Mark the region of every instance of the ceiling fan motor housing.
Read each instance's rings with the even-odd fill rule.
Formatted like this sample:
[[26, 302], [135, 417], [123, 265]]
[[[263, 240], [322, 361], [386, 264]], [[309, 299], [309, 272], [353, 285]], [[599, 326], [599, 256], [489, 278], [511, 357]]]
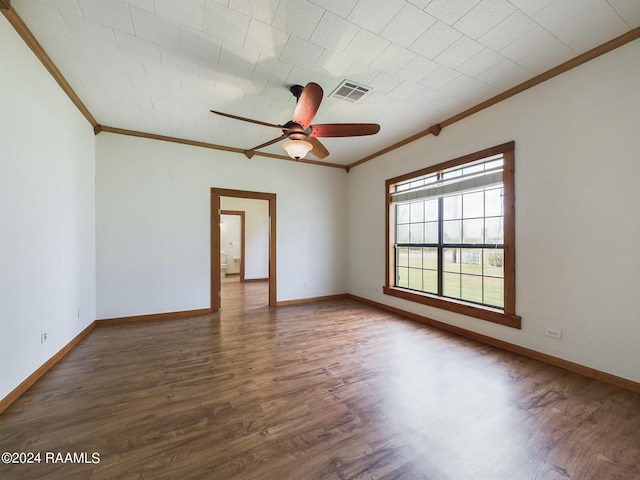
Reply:
[[301, 94], [304, 89], [304, 87], [300, 85], [292, 85], [289, 90], [296, 98], [297, 99], [299, 99]]
[[306, 139], [311, 132], [311, 127], [306, 130], [300, 125], [292, 121], [290, 121], [283, 125], [283, 134], [288, 136], [289, 139], [294, 140], [302, 140]]

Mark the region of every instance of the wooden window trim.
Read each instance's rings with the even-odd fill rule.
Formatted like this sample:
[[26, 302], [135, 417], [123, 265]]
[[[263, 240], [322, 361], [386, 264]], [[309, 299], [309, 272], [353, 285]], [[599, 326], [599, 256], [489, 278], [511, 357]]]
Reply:
[[[388, 295], [453, 312], [515, 328], [521, 328], [521, 318], [515, 312], [515, 177], [515, 141], [499, 145], [413, 172], [389, 179], [385, 183], [386, 214], [385, 221], [385, 240], [386, 244], [385, 255], [385, 285], [382, 291]], [[394, 242], [391, 234], [392, 214], [392, 205], [389, 193], [392, 186], [403, 181], [461, 165], [501, 153], [504, 158], [504, 171], [503, 175], [504, 199], [504, 310], [406, 289], [394, 286]]]

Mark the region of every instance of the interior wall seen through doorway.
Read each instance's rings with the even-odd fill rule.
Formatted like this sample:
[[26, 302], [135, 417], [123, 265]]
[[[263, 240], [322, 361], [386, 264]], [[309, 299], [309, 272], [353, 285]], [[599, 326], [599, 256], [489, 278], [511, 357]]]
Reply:
[[[264, 200], [229, 197], [221, 197], [221, 210], [245, 211], [245, 234], [244, 257], [245, 280], [267, 279], [269, 275], [269, 202]], [[227, 236], [225, 229], [232, 232], [236, 229], [235, 222], [240, 222], [240, 216], [229, 215], [236, 220], [230, 220], [229, 229], [226, 228], [224, 222], [221, 226], [220, 233], [221, 237], [220, 242], [221, 250], [227, 252], [227, 269], [231, 266], [227, 273], [238, 273], [240, 261], [234, 259], [234, 247], [233, 243], [238, 241], [234, 234]], [[227, 221], [226, 216], [222, 216], [223, 222]]]

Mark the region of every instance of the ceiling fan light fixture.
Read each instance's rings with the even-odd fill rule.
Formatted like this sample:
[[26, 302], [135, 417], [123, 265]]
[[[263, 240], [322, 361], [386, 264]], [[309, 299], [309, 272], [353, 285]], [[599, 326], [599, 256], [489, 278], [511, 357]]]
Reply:
[[305, 157], [309, 151], [313, 150], [313, 145], [310, 143], [303, 140], [290, 140], [285, 142], [282, 146], [289, 156], [294, 159], [299, 160]]

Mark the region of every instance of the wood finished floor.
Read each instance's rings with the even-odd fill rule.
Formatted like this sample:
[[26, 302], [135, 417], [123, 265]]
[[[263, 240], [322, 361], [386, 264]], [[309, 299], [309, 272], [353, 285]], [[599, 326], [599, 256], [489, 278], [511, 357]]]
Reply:
[[454, 480], [537, 479], [640, 479], [640, 395], [409, 321], [352, 300], [330, 301], [272, 309], [267, 304], [266, 283], [224, 283], [222, 312], [188, 319], [97, 328], [0, 417], [0, 452], [89, 452], [99, 452], [100, 464], [0, 465], [0, 479], [450, 479]]

